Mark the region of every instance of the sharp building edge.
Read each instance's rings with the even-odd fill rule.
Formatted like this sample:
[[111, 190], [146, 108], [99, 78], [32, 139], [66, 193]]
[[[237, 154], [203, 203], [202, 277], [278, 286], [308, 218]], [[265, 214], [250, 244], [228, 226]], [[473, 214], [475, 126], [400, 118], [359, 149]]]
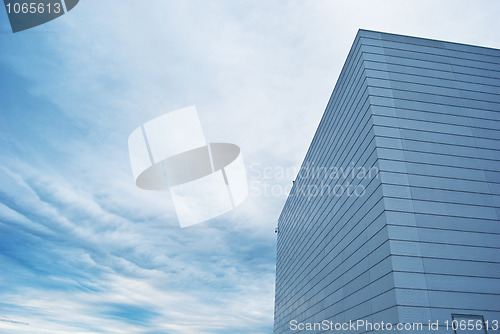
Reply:
[[[489, 324], [487, 331], [473, 330], [474, 333], [500, 333], [493, 324], [500, 318], [500, 50], [448, 42], [362, 30], [357, 35], [278, 222], [274, 333], [332, 333], [326, 326], [311, 328], [314, 324], [339, 324], [360, 320], [376, 324], [423, 323], [423, 329], [380, 331], [394, 333], [466, 333], [446, 326], [454, 321], [471, 320]], [[351, 333], [371, 333], [373, 328], [350, 328], [338, 332]], [[429, 322], [440, 326], [430, 329]]]

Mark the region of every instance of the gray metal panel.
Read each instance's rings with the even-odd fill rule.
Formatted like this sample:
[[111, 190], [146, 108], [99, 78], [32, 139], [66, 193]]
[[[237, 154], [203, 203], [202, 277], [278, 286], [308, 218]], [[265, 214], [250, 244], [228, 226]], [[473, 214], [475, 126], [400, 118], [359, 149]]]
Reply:
[[380, 172], [371, 177], [352, 178], [351, 185], [366, 189], [362, 196], [332, 195], [331, 191], [312, 196], [303, 190], [315, 188], [326, 190], [345, 185], [346, 178], [325, 178], [321, 176], [298, 175], [279, 220], [274, 333], [290, 333], [290, 320], [315, 323], [324, 320], [339, 322], [361, 319], [389, 322], [422, 322], [451, 320], [452, 313], [482, 315], [489, 320], [500, 318], [500, 50], [360, 30], [355, 40], [302, 166], [345, 168], [352, 166], [376, 169]]

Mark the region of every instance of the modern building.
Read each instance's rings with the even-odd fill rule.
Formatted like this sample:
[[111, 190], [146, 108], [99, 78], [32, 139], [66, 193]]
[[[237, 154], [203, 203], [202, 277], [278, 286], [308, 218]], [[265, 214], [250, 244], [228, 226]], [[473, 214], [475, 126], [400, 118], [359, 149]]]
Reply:
[[433, 40], [360, 30], [357, 35], [296, 180], [279, 219], [278, 229], [274, 333], [438, 333], [500, 333], [500, 115], [500, 50]]

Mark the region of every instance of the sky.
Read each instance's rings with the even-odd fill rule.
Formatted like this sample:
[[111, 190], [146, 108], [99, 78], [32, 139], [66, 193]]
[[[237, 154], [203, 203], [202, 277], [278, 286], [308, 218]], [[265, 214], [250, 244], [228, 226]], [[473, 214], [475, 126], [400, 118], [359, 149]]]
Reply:
[[[0, 333], [140, 333], [272, 333], [276, 237], [274, 230], [288, 190], [307, 150], [358, 29], [367, 29], [500, 48], [500, 1], [431, 0], [407, 1], [345, 1], [323, 0], [282, 1], [206, 0], [165, 1], [82, 0], [71, 12], [49, 23], [13, 35], [4, 9], [0, 11], [0, 318], [25, 322], [29, 325], [0, 322]], [[143, 123], [164, 113], [196, 104], [207, 141], [239, 144], [246, 165], [250, 194], [246, 201], [233, 211], [206, 222], [181, 230], [168, 192], [146, 191], [135, 186], [130, 166], [127, 145], [128, 134]]]

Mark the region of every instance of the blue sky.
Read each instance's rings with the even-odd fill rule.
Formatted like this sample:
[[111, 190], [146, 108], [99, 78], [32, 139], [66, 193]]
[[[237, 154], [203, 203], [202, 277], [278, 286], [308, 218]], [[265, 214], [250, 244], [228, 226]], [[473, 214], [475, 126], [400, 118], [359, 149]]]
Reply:
[[[271, 333], [273, 321], [275, 242], [274, 229], [293, 175], [279, 171], [299, 168], [358, 28], [363, 28], [500, 48], [500, 4], [496, 1], [329, 1], [156, 1], [83, 0], [70, 13], [45, 25], [12, 35], [4, 9], [0, 15], [0, 317], [29, 322], [29, 326], [0, 322], [0, 333]], [[145, 191], [135, 187], [128, 160], [127, 137], [137, 126], [165, 112], [195, 104], [208, 141], [235, 143], [241, 147], [248, 172], [251, 196], [236, 210], [211, 221], [180, 230], [168, 193]]]

